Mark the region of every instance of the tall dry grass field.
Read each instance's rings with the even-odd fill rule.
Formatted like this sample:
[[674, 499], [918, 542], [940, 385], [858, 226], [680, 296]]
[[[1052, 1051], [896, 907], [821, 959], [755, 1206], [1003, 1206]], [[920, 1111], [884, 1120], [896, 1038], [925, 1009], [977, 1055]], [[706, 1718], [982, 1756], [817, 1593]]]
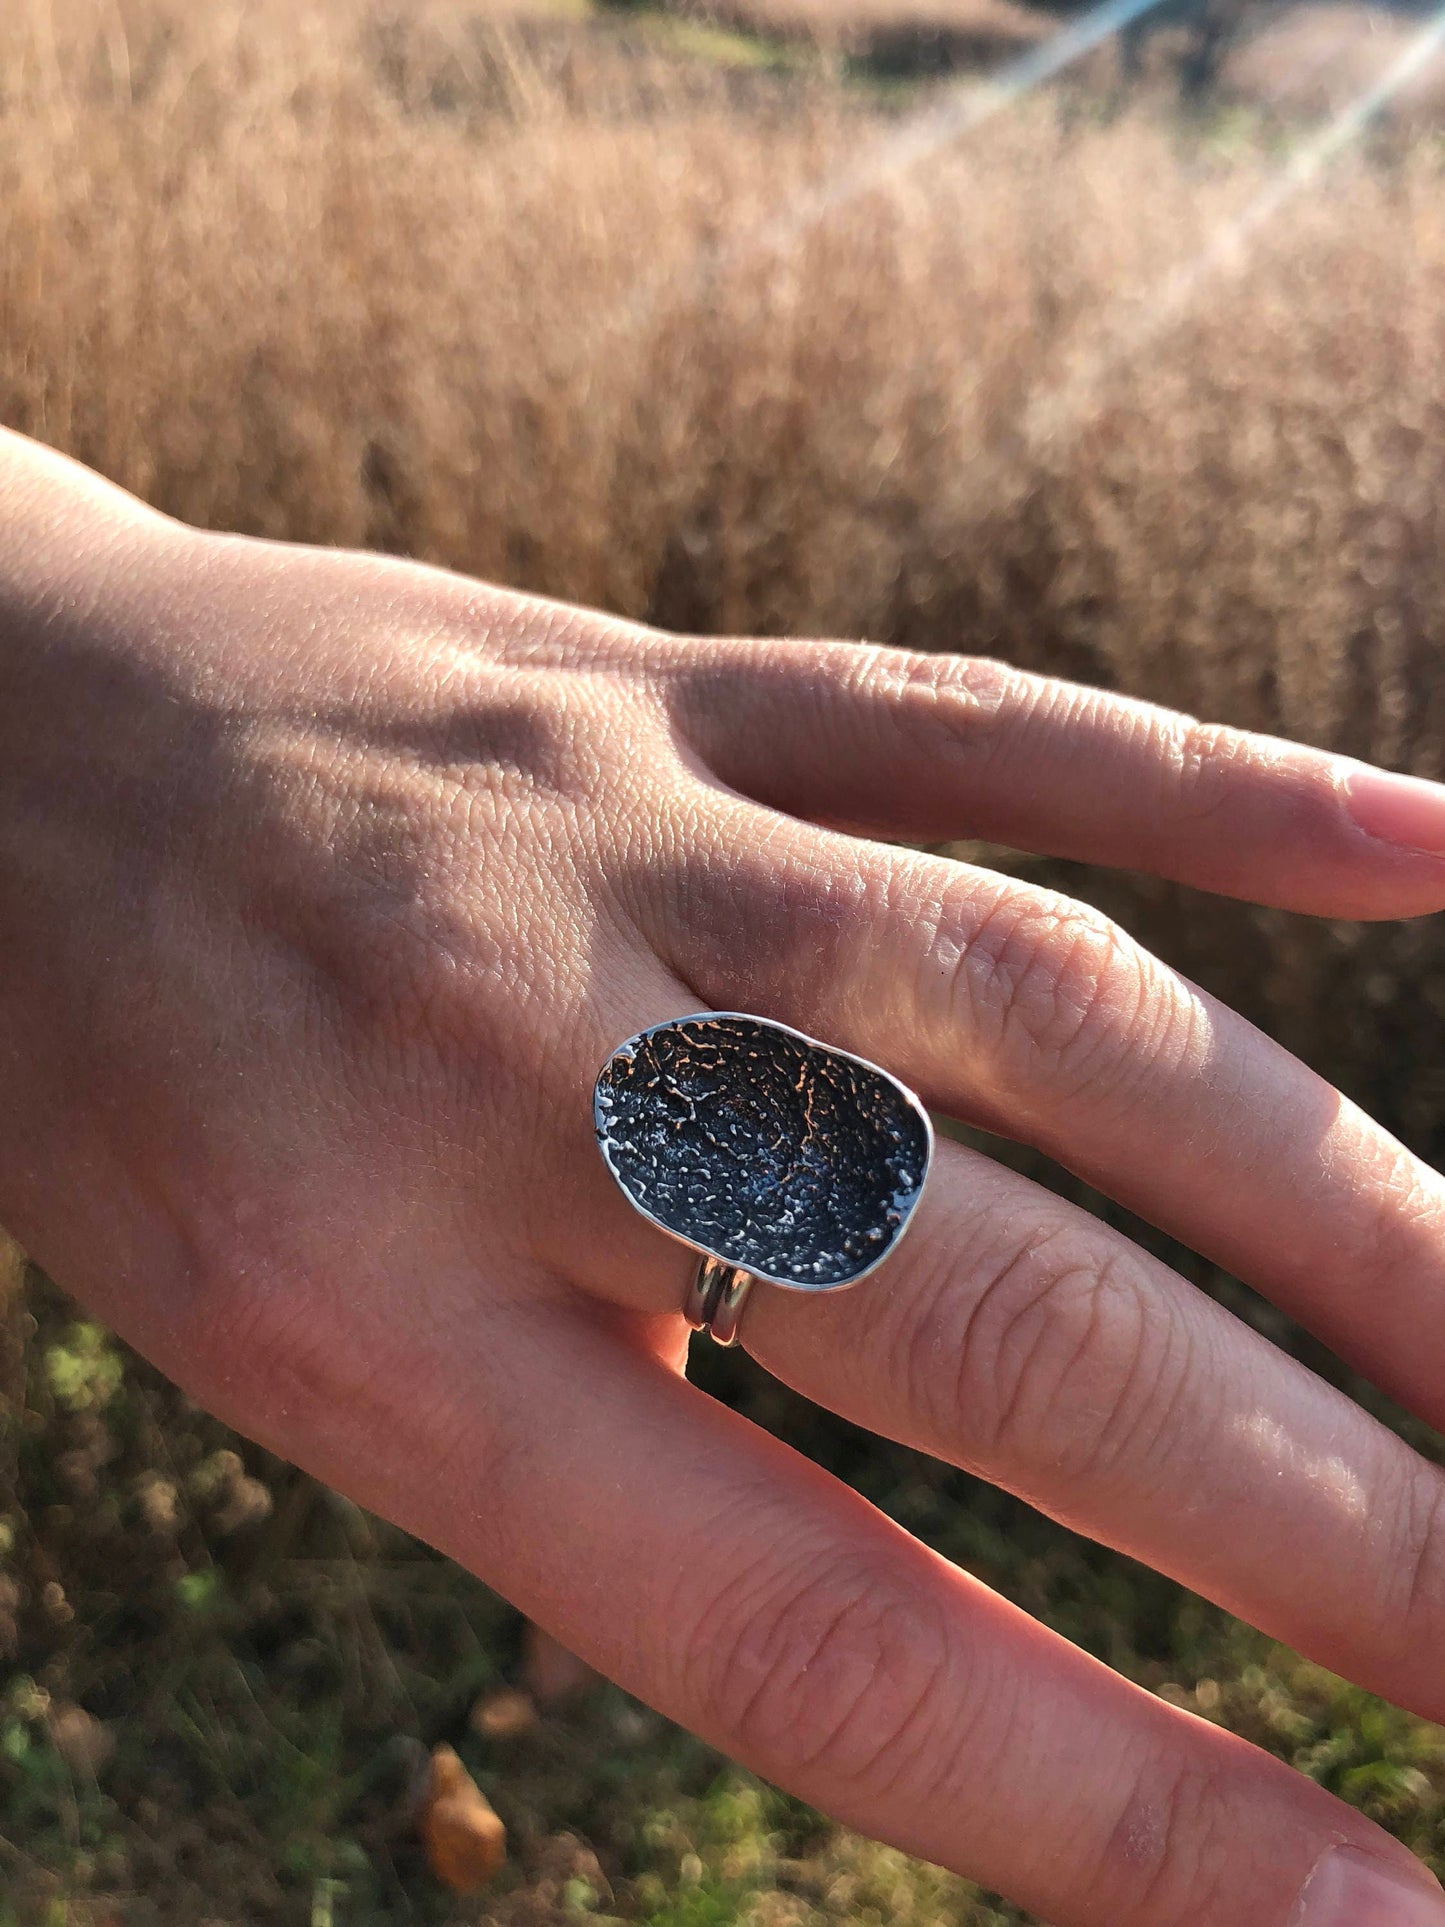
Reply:
[[[823, 632], [997, 655], [1445, 776], [1445, 201], [1434, 140], [1372, 142], [1346, 156], [1161, 326], [1160, 294], [1269, 184], [1283, 137], [1217, 117], [1185, 125], [1084, 89], [1026, 103], [901, 173], [874, 167], [916, 102], [845, 87], [805, 60], [775, 71], [757, 51], [672, 24], [443, 3], [11, 0], [0, 10], [0, 420], [70, 451], [181, 518], [301, 541], [376, 546], [686, 630]], [[37, 1692], [125, 1696], [85, 1609], [51, 1612], [45, 1587], [100, 1588], [95, 1560], [119, 1559], [163, 1626], [200, 1554], [238, 1586], [223, 1539], [259, 1531], [239, 1570], [306, 1591], [307, 1497], [278, 1526], [217, 1525], [215, 1440], [140, 1376], [165, 1423], [126, 1431], [98, 1355], [45, 1298], [10, 1353], [11, 1458], [67, 1517], [42, 1531], [34, 1488], [12, 1498], [11, 1645]], [[1359, 1094], [1426, 1150], [1445, 1146], [1442, 944], [1431, 926], [1365, 934], [1205, 903], [1164, 887], [1068, 876]], [[1234, 1632], [1182, 1632], [1173, 1593], [1062, 1548], [975, 1495], [962, 1555], [1153, 1684], [1228, 1666]], [[884, 1881], [889, 1919], [1016, 1917], [832, 1848], [854, 1886], [768, 1920], [844, 1918]], [[358, 1880], [315, 1845], [352, 1835], [339, 1795], [306, 1835], [312, 1859], [266, 1888], [273, 1833], [231, 1785], [256, 1897], [244, 1918], [281, 1920], [307, 1880]], [[1433, 1841], [1445, 1771], [1409, 1722], [1369, 1741], [1397, 1777], [1359, 1783], [1402, 1831]], [[1366, 1730], [1321, 1687], [1261, 1679], [1197, 1703], [1287, 1752], [1266, 1701], [1328, 1732]], [[142, 1852], [155, 1790], [107, 1808], [119, 1862], [87, 1861], [90, 1891], [138, 1885], [170, 1920]], [[154, 1474], [175, 1489], [138, 1540], [94, 1537], [91, 1517]], [[958, 1493], [895, 1455], [866, 1460], [829, 1433], [834, 1460], [896, 1492]], [[390, 1705], [365, 1643], [415, 1605], [378, 1617], [367, 1565], [354, 1639], [373, 1703]], [[754, 1915], [673, 1911], [612, 1868], [612, 1902], [628, 1917], [707, 1921]], [[63, 1850], [46, 1848], [25, 1878], [52, 1894]], [[563, 1918], [540, 1901], [533, 1881], [507, 1918]], [[33, 1699], [11, 1719], [22, 1738], [45, 1725]], [[81, 1467], [75, 1495], [40, 1446]], [[725, 1839], [716, 1880], [742, 1880]], [[341, 1754], [369, 1727], [343, 1716]], [[258, 1639], [259, 1606], [229, 1634]]]
[[[181, 517], [302, 540], [377, 545], [678, 627], [827, 632], [993, 652], [1434, 773], [1445, 767], [1443, 554], [1445, 213], [1436, 145], [1347, 156], [1159, 334], [1147, 325], [1156, 292], [1261, 190], [1278, 158], [1266, 142], [1068, 103], [1034, 102], [810, 222], [796, 211], [887, 143], [899, 117], [816, 78], [731, 66], [643, 28], [446, 4], [186, 5], [174, 0], [14, 0], [0, 17], [0, 418], [67, 448]], [[1334, 1051], [1343, 1022], [1301, 955], [1286, 998], [1269, 1004], [1256, 945], [1240, 992], [1301, 1042], [1300, 1011]], [[1213, 971], [1192, 918], [1179, 919], [1185, 962]], [[1419, 958], [1414, 937], [1380, 951], [1391, 977]]]

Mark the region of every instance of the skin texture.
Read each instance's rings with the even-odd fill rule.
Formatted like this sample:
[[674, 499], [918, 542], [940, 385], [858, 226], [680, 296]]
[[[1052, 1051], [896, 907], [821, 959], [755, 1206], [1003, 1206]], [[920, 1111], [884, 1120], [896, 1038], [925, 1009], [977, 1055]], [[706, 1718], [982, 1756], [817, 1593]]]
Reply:
[[[1305, 911], [1385, 918], [1445, 906], [1445, 793], [1420, 784], [1371, 789], [1356, 765], [973, 661], [830, 644], [679, 640], [388, 559], [270, 545], [180, 529], [45, 450], [0, 439], [0, 1219], [60, 1281], [225, 1420], [464, 1562], [598, 1669], [829, 1812], [1007, 1893], [1064, 1927], [1326, 1927], [1386, 1869], [1426, 1923], [1440, 1895], [1395, 1842], [1279, 1762], [1122, 1682], [911, 1539], [846, 1488], [687, 1384], [680, 1304], [690, 1259], [623, 1202], [593, 1143], [589, 1092], [605, 1055], [644, 1026], [706, 1007], [753, 1010], [885, 1063], [935, 1108], [1028, 1139], [1260, 1287], [1427, 1419], [1445, 1410], [1445, 1185], [1308, 1070], [1077, 903], [888, 841], [973, 835], [1155, 871]], [[1435, 1718], [1445, 1716], [1445, 1474], [1105, 1225], [977, 1154], [945, 1141], [910, 1233], [865, 1287], [819, 1300], [755, 1291], [743, 1341], [771, 1372], [852, 1418], [1007, 1484], [1053, 1514], [1172, 1573], [1339, 1670]]]

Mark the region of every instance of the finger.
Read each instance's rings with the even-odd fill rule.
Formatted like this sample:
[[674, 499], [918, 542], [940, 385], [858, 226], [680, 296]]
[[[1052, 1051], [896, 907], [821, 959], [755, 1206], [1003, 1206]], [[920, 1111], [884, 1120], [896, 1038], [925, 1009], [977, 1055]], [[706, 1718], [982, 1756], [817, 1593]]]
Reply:
[[921, 654], [841, 643], [735, 642], [677, 656], [672, 673], [675, 707], [688, 741], [723, 782], [762, 802], [812, 821], [920, 843], [973, 836], [1028, 851], [1144, 870], [1216, 892], [1315, 914], [1364, 918], [1409, 916], [1445, 906], [1445, 788], [1284, 741], [1213, 725], [1138, 701], [1027, 673], [987, 659]]
[[[495, 1312], [471, 1330], [408, 1333], [396, 1365], [404, 1381], [427, 1386], [427, 1400], [323, 1399], [333, 1438], [309, 1468], [470, 1566], [593, 1665], [742, 1761], [847, 1822], [1002, 1890], [1064, 1927], [1317, 1927], [1295, 1909], [1316, 1865], [1342, 1842], [1364, 1868], [1399, 1877], [1404, 1909], [1380, 1918], [1426, 1926], [1438, 1897], [1397, 1844], [1278, 1761], [1122, 1682], [905, 1535], [846, 1488], [687, 1384], [578, 1302], [568, 1310]], [[1320, 1917], [1318, 1927], [1362, 1927], [1362, 1912]]]
[[738, 799], [713, 799], [713, 841], [689, 874], [687, 916], [653, 932], [681, 976], [714, 1007], [755, 1010], [887, 1065], [936, 1109], [1035, 1145], [1106, 1193], [1257, 1287], [1387, 1392], [1439, 1427], [1445, 1419], [1445, 1182], [1336, 1091], [1240, 1017], [1169, 970], [1098, 913], [1075, 901], [966, 865], [798, 826]]
[[1001, 1483], [1060, 1521], [1148, 1562], [1336, 1671], [1438, 1720], [1445, 1712], [1445, 1684], [1437, 1659], [1445, 1639], [1445, 1573], [1441, 1560], [1445, 1475], [1367, 1413], [1112, 1229], [984, 1156], [942, 1140], [924, 1198], [895, 1255], [857, 1289], [815, 1297], [755, 1286], [745, 1313], [741, 1342], [771, 1373], [850, 1420]]

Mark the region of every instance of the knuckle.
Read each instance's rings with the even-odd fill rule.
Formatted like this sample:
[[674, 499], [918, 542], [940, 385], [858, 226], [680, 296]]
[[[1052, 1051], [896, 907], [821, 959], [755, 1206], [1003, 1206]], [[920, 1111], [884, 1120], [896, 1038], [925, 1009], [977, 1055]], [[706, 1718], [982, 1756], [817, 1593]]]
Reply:
[[901, 738], [922, 753], [951, 761], [966, 760], [976, 774], [980, 763], [986, 764], [1001, 740], [999, 722], [1020, 722], [1038, 699], [1034, 680], [1005, 664], [988, 658], [859, 646], [850, 646], [854, 661], [847, 682], [869, 696], [882, 699], [877, 715], [894, 747]]
[[309, 855], [286, 904], [283, 928], [292, 957], [301, 965], [300, 980], [322, 1017], [335, 1013], [379, 1023], [420, 1015], [430, 994], [436, 958], [462, 942], [460, 906], [444, 883], [451, 837], [445, 818], [427, 794], [410, 800], [406, 822], [367, 799], [349, 803], [323, 851]]
[[975, 889], [962, 901], [944, 903], [928, 964], [942, 1024], [949, 1035], [968, 1035], [1013, 1094], [1046, 1082], [1052, 1099], [1088, 1088], [1092, 1094], [1126, 1094], [1164, 1065], [1182, 1065], [1196, 1052], [1209, 1020], [1199, 997], [1107, 917], [1090, 906], [1057, 894], [1029, 888], [1008, 889], [980, 911]]
[[385, 1021], [406, 1032], [422, 1030], [431, 1002], [432, 956], [439, 937], [439, 919], [426, 917], [415, 900], [404, 901], [389, 890], [363, 885], [349, 888], [322, 905], [323, 934], [312, 945], [312, 956], [334, 1001], [350, 1016]]
[[[833, 1783], [876, 1794], [904, 1779], [933, 1745], [936, 1713], [949, 1669], [950, 1644], [943, 1624], [891, 1577], [859, 1561], [834, 1559], [807, 1573], [770, 1581], [743, 1574], [713, 1606], [706, 1619], [706, 1639], [697, 1647], [714, 1655], [706, 1698], [714, 1725], [734, 1748], [763, 1766], [822, 1767]], [[948, 1709], [957, 1717], [956, 1693]]]
[[1132, 1789], [1106, 1842], [1095, 1878], [1099, 1889], [1110, 1896], [1115, 1919], [1148, 1921], [1153, 1927], [1226, 1916], [1226, 1910], [1212, 1905], [1227, 1889], [1230, 1878], [1227, 1845], [1237, 1829], [1228, 1783], [1221, 1771], [1204, 1757], [1165, 1763], [1152, 1754], [1136, 1776]]
[[1172, 813], [1204, 826], [1229, 809], [1239, 790], [1239, 779], [1260, 761], [1257, 743], [1240, 730], [1168, 712], [1160, 712], [1158, 761], [1167, 773]]
[[975, 1034], [990, 1042], [1003, 1066], [1026, 1060], [1032, 1072], [1044, 1071], [1052, 1080], [1088, 1081], [1132, 1046], [1140, 1032], [1154, 987], [1142, 953], [1116, 925], [1088, 906], [1043, 892], [1011, 891], [985, 913], [958, 959], [949, 1002], [967, 1006], [962, 1014]]
[[939, 1438], [949, 1440], [978, 1470], [1004, 1474], [1020, 1489], [1038, 1489], [1046, 1480], [1052, 1502], [1075, 1484], [1096, 1484], [1122, 1462], [1132, 1462], [1166, 1423], [1168, 1405], [1184, 1367], [1187, 1344], [1162, 1295], [1152, 1290], [1139, 1260], [1069, 1226], [1045, 1231], [981, 1262], [970, 1290], [956, 1276], [944, 1277], [909, 1318], [900, 1368], [911, 1409], [923, 1412]]

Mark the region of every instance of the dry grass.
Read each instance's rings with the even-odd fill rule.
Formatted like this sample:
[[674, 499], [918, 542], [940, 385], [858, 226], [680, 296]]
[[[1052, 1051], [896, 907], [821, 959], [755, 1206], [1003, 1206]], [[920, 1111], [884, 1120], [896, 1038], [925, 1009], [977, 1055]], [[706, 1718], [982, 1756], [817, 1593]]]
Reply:
[[[375, 544], [680, 627], [831, 632], [996, 652], [1431, 772], [1442, 768], [1445, 462], [1445, 210], [1435, 147], [1348, 159], [1261, 238], [1244, 271], [1207, 281], [1180, 323], [1128, 350], [1154, 290], [1259, 191], [1275, 161], [1263, 145], [1035, 104], [798, 231], [777, 215], [891, 136], [891, 115], [812, 77], [730, 67], [631, 25], [537, 23], [435, 1], [401, 15], [353, 4], [188, 7], [176, 0], [28, 0], [0, 23], [7, 133], [0, 155], [0, 417], [72, 450], [182, 517], [306, 540]], [[1252, 962], [1240, 992], [1382, 1102], [1399, 1081], [1371, 1045], [1348, 1053], [1314, 983], [1318, 943], [1273, 998], [1253, 939], [1228, 938]], [[1166, 939], [1197, 969], [1215, 969], [1198, 921], [1172, 917]], [[1434, 1127], [1433, 1098], [1405, 1122]]]
[[[1304, 4], [1267, 16], [1254, 32], [1245, 34], [1224, 60], [1220, 78], [1224, 94], [1285, 116], [1317, 116], [1336, 112], [1376, 82], [1401, 58], [1422, 31], [1422, 19], [1381, 7], [1356, 4]], [[1440, 128], [1445, 117], [1445, 54], [1437, 51], [1401, 89], [1394, 107], [1394, 118], [1426, 135]]]
[[962, 69], [987, 69], [1040, 43], [1057, 30], [1057, 21], [1040, 8], [1016, 4], [1014, 0], [845, 0], [692, 0], [668, 0], [669, 10], [764, 38], [802, 44], [861, 63], [877, 72], [899, 74], [941, 73]]
[[[1445, 772], [1445, 206], [1433, 143], [1351, 155], [1166, 330], [1149, 326], [1158, 288], [1260, 193], [1279, 157], [1226, 121], [1185, 129], [1073, 95], [1028, 106], [808, 223], [796, 211], [896, 135], [901, 107], [682, 27], [445, 4], [14, 0], [0, 11], [0, 420], [59, 444], [187, 520], [314, 542], [375, 545], [685, 629], [834, 633], [998, 654], [1429, 772]], [[94, 1345], [45, 1300], [39, 1332], [10, 1316], [10, 1500], [16, 1651], [54, 1692], [112, 1705], [166, 1745], [136, 1761], [103, 1857], [82, 1838], [100, 1808], [51, 1800], [36, 1699], [0, 1703], [0, 1739], [35, 1766], [33, 1835], [90, 1855], [88, 1881], [138, 1882], [172, 1782], [191, 1817], [195, 1896], [231, 1884], [234, 1860], [261, 1882], [247, 1920], [285, 1919], [298, 1882], [351, 1879], [356, 1780], [380, 1722], [441, 1738], [497, 1655], [486, 1640], [445, 1653], [461, 1682], [424, 1696], [441, 1637], [391, 1539], [356, 1553], [350, 1517], [261, 1550], [223, 1529], [201, 1469], [229, 1447], [142, 1376], [123, 1379], [113, 1455], [86, 1402]], [[1348, 1085], [1426, 1149], [1445, 1147], [1445, 1078], [1434, 1067], [1445, 983], [1433, 928], [1364, 934], [1194, 903], [1163, 887], [1073, 879]], [[810, 1417], [803, 1436], [912, 1524], [1154, 1685], [1233, 1673], [1235, 1633], [970, 1486], [835, 1435]], [[771, 1814], [749, 1894], [787, 1878], [818, 1897], [794, 1913], [743, 1908], [736, 1842], [706, 1858], [706, 1907], [665, 1884], [644, 1817], [611, 1792], [595, 1807], [574, 1745], [566, 1798], [609, 1864], [617, 1913], [662, 1921], [832, 1918], [827, 1855], [855, 1855], [840, 1892], [870, 1881], [855, 1843], [809, 1861], [812, 1822]], [[1417, 1730], [1262, 1670], [1223, 1698], [1234, 1723], [1294, 1758], [1300, 1720], [1359, 1745], [1301, 1761], [1366, 1801], [1427, 1846], [1445, 1809], [1445, 1769]], [[658, 1747], [640, 1780], [651, 1803], [702, 1799], [713, 1765]], [[352, 1699], [269, 1685], [287, 1653], [304, 1674], [341, 1626]], [[157, 1468], [187, 1498], [175, 1533], [136, 1542], [133, 1510]], [[506, 1918], [540, 1918], [556, 1807], [521, 1803], [540, 1871]], [[171, 1716], [207, 1704], [237, 1786], [207, 1788], [203, 1748]], [[1005, 1913], [918, 1886], [889, 1918], [1004, 1920]], [[157, 1634], [211, 1597], [185, 1580], [215, 1569], [230, 1603], [155, 1660]], [[284, 1731], [275, 1811], [240, 1786], [266, 1752], [268, 1720]], [[310, 1596], [329, 1572], [362, 1575], [344, 1611]], [[290, 1875], [267, 1861], [279, 1827], [293, 1852], [305, 1851]], [[143, 1603], [115, 1632], [115, 1591]]]
[[1381, 169], [1350, 162], [1266, 236], [1247, 273], [1208, 284], [1180, 327], [1112, 365], [1107, 350], [1157, 285], [1260, 187], [1270, 156], [1184, 145], [1166, 125], [1131, 119], [1073, 128], [1046, 105], [859, 197], [779, 251], [768, 240], [777, 211], [890, 135], [885, 117], [802, 85], [804, 112], [737, 105], [711, 62], [611, 50], [618, 66], [648, 65], [659, 98], [622, 112], [606, 58], [595, 86], [551, 87], [520, 48], [519, 29], [436, 6], [404, 28], [343, 5], [307, 11], [134, 0], [99, 11], [125, 27], [45, 59], [11, 12], [0, 32], [8, 108], [0, 165], [0, 416], [76, 452], [181, 516], [309, 540], [380, 544], [639, 615], [739, 630], [818, 629], [1027, 654], [1397, 759], [1428, 757], [1439, 734], [1426, 680], [1398, 675], [1437, 647], [1445, 223], [1433, 153]]

